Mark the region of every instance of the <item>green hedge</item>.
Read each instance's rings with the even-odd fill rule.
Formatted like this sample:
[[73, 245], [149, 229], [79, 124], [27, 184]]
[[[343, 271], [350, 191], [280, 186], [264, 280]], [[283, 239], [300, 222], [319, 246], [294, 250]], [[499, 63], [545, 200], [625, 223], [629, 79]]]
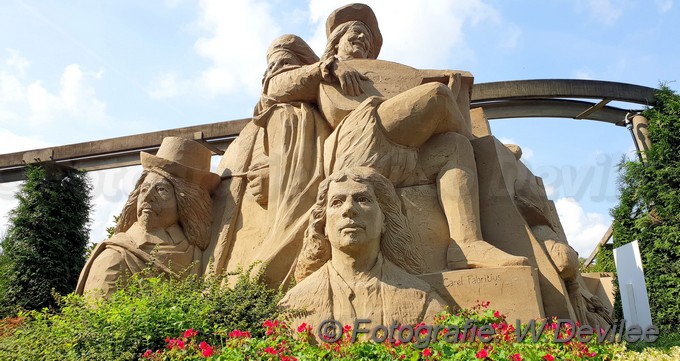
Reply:
[[630, 161], [621, 163], [620, 188], [620, 204], [611, 211], [614, 221], [614, 248], [635, 240], [639, 242], [649, 297], [651, 311], [654, 325], [659, 326], [662, 334], [675, 331], [676, 325], [680, 323], [680, 97], [666, 86], [663, 86], [656, 96], [656, 105], [642, 114], [649, 120], [649, 133], [652, 144], [651, 149], [646, 153], [647, 159], [646, 164], [639, 161]]
[[176, 335], [190, 328], [197, 330], [212, 344], [218, 344], [233, 329], [249, 330], [252, 335], [259, 336], [264, 332], [260, 326], [266, 319], [272, 319], [278, 316], [277, 303], [281, 296], [280, 292], [268, 289], [265, 285], [250, 280], [245, 273], [241, 275], [233, 288], [221, 287], [222, 278], [216, 278], [204, 281], [192, 276], [184, 280], [169, 280], [153, 275], [148, 270], [131, 277], [126, 289], [117, 291], [108, 301], [95, 302], [73, 294], [58, 298], [60, 311], [55, 313], [48, 310], [23, 312], [24, 325], [0, 338], [0, 360], [136, 360], [146, 349], [156, 349], [164, 347], [166, 337]]

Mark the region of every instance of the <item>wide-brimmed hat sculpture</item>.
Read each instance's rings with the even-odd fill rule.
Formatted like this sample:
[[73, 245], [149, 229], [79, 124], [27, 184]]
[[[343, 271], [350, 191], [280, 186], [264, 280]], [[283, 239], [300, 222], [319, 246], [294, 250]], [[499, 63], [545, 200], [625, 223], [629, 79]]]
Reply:
[[210, 172], [210, 167], [212, 152], [204, 146], [195, 141], [178, 137], [167, 137], [163, 139], [156, 156], [146, 152], [140, 152], [141, 163], [144, 169], [148, 169], [157, 167], [173, 175], [198, 185], [209, 192], [212, 192], [220, 182], [220, 177], [216, 174]]

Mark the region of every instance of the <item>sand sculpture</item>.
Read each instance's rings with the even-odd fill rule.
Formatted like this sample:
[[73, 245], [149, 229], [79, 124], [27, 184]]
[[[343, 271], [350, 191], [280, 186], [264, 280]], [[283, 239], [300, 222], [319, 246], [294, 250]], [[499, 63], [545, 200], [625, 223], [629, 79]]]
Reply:
[[113, 236], [96, 246], [81, 273], [76, 291], [81, 294], [91, 291], [100, 291], [102, 296], [108, 296], [115, 291], [117, 279], [139, 272], [150, 264], [159, 271], [175, 276], [184, 271], [199, 273], [201, 268], [202, 251], [207, 248], [210, 238], [212, 202], [209, 193], [219, 182], [219, 177], [210, 171], [210, 151], [199, 143], [181, 138], [169, 137], [164, 139], [156, 155], [141, 152], [141, 162], [144, 170], [124, 207]]
[[[232, 272], [256, 264], [264, 281], [274, 288], [297, 283], [281, 303], [287, 308], [306, 308], [305, 320], [317, 322], [328, 316], [350, 324], [357, 318], [371, 318], [377, 323], [426, 321], [444, 306], [470, 306], [480, 299], [520, 320], [553, 316], [594, 324], [609, 321], [610, 310], [587, 290], [579, 273], [576, 254], [568, 245], [553, 203], [547, 198], [542, 182], [522, 164], [520, 147], [502, 144], [492, 134], [482, 109], [469, 109], [473, 78], [469, 72], [452, 70], [423, 70], [377, 59], [383, 41], [374, 12], [364, 4], [351, 4], [335, 10], [326, 21], [327, 47], [319, 58], [301, 38], [290, 34], [275, 39], [269, 48], [261, 95], [252, 119], [222, 156], [217, 172], [222, 179], [212, 194], [212, 233], [199, 240], [188, 234], [181, 217], [183, 205], [178, 200], [179, 226], [163, 225], [167, 235], [171, 230], [190, 245], [175, 266], [196, 260], [202, 273]], [[140, 252], [120, 248], [123, 241], [134, 244], [142, 222], [131, 217], [117, 228], [119, 233], [98, 247], [82, 274], [79, 289], [103, 288], [107, 294], [111, 280], [119, 275], [124, 254], [127, 270], [136, 271], [127, 258]], [[344, 214], [335, 214], [334, 198], [355, 199]], [[137, 187], [172, 172], [155, 172], [151, 164]], [[211, 182], [200, 187], [204, 195], [211, 190], [217, 175], [201, 173]], [[403, 304], [404, 293], [419, 302]], [[361, 224], [346, 229], [344, 222]], [[353, 208], [364, 211], [350, 217]], [[147, 259], [138, 255], [135, 265]], [[203, 152], [186, 148], [182, 152]], [[135, 191], [127, 205], [134, 203]]]

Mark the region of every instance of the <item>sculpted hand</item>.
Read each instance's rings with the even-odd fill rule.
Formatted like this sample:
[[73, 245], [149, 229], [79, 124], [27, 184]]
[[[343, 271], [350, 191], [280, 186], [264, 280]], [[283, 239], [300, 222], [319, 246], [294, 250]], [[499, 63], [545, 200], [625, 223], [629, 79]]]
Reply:
[[365, 93], [361, 87], [361, 80], [367, 80], [368, 78], [340, 60], [336, 60], [333, 67], [333, 75], [337, 78], [340, 83], [343, 94], [350, 96], [357, 96]]

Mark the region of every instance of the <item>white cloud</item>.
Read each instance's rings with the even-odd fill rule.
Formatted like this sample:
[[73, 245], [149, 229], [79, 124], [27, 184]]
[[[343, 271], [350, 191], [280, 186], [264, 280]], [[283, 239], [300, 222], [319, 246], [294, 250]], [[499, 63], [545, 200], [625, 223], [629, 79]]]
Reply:
[[26, 150], [38, 149], [48, 147], [53, 145], [38, 138], [21, 136], [13, 133], [9, 130], [0, 128], [0, 139], [3, 139], [0, 143], [0, 154], [4, 154]]
[[577, 79], [588, 80], [592, 80], [593, 78], [591, 71], [584, 69], [579, 69], [575, 71], [574, 72], [574, 78]]
[[92, 202], [93, 208], [90, 215], [92, 222], [90, 228], [90, 243], [96, 243], [100, 242], [106, 238], [106, 228], [113, 226], [113, 216], [118, 216], [122, 210], [124, 205], [128, 198], [129, 193], [133, 190], [135, 184], [140, 175], [142, 170], [141, 166], [120, 168], [91, 172], [89, 174], [93, 187], [92, 192]]
[[577, 3], [586, 7], [585, 11], [598, 22], [600, 22], [608, 26], [614, 25], [622, 15], [624, 7], [626, 7], [628, 0], [584, 0]]
[[665, 13], [671, 10], [673, 6], [673, 1], [671, 0], [655, 0], [655, 2], [660, 12]]
[[558, 215], [565, 231], [569, 244], [578, 252], [581, 257], [586, 257], [590, 254], [607, 230], [611, 222], [605, 215], [598, 213], [586, 213], [578, 202], [573, 198], [560, 198], [555, 203]]
[[173, 72], [162, 74], [155, 79], [152, 83], [152, 88], [148, 90], [148, 95], [153, 99], [162, 99], [176, 97], [179, 93], [179, 89], [178, 85], [177, 74]]
[[270, 42], [282, 33], [278, 19], [269, 3], [258, 0], [237, 0], [233, 1], [209, 0], [200, 0], [198, 8], [198, 16], [194, 27], [203, 33], [194, 43], [194, 52], [208, 61], [209, 65], [198, 74], [179, 74], [171, 72], [157, 76], [150, 86], [148, 93], [151, 98], [159, 99], [191, 94], [201, 94], [207, 96], [215, 96], [245, 92], [255, 95], [259, 94], [261, 77], [266, 67], [265, 52]]
[[5, 235], [8, 227], [9, 216], [9, 212], [17, 207], [18, 201], [14, 197], [14, 196], [18, 190], [19, 182], [14, 182], [12, 183], [0, 183], [0, 240]]
[[6, 48], [5, 50], [10, 53], [10, 57], [5, 61], [5, 64], [16, 69], [19, 75], [23, 75], [30, 65], [29, 61], [21, 55], [19, 51], [15, 49]]
[[100, 124], [107, 119], [106, 110], [106, 103], [98, 99], [91, 80], [101, 79], [103, 74], [102, 70], [95, 73], [84, 72], [78, 64], [71, 64], [65, 67], [55, 90], [45, 85], [43, 80], [37, 80], [27, 81], [25, 72], [29, 66], [29, 62], [21, 56], [19, 51], [7, 49], [10, 55], [5, 61], [5, 69], [0, 68], [0, 124], [28, 126], [36, 127], [55, 126], [63, 127], [64, 124], [80, 123], [85, 124]]
[[552, 185], [548, 185], [544, 184], [545, 191], [548, 199], [552, 199], [556, 194], [556, 190], [555, 189]]

